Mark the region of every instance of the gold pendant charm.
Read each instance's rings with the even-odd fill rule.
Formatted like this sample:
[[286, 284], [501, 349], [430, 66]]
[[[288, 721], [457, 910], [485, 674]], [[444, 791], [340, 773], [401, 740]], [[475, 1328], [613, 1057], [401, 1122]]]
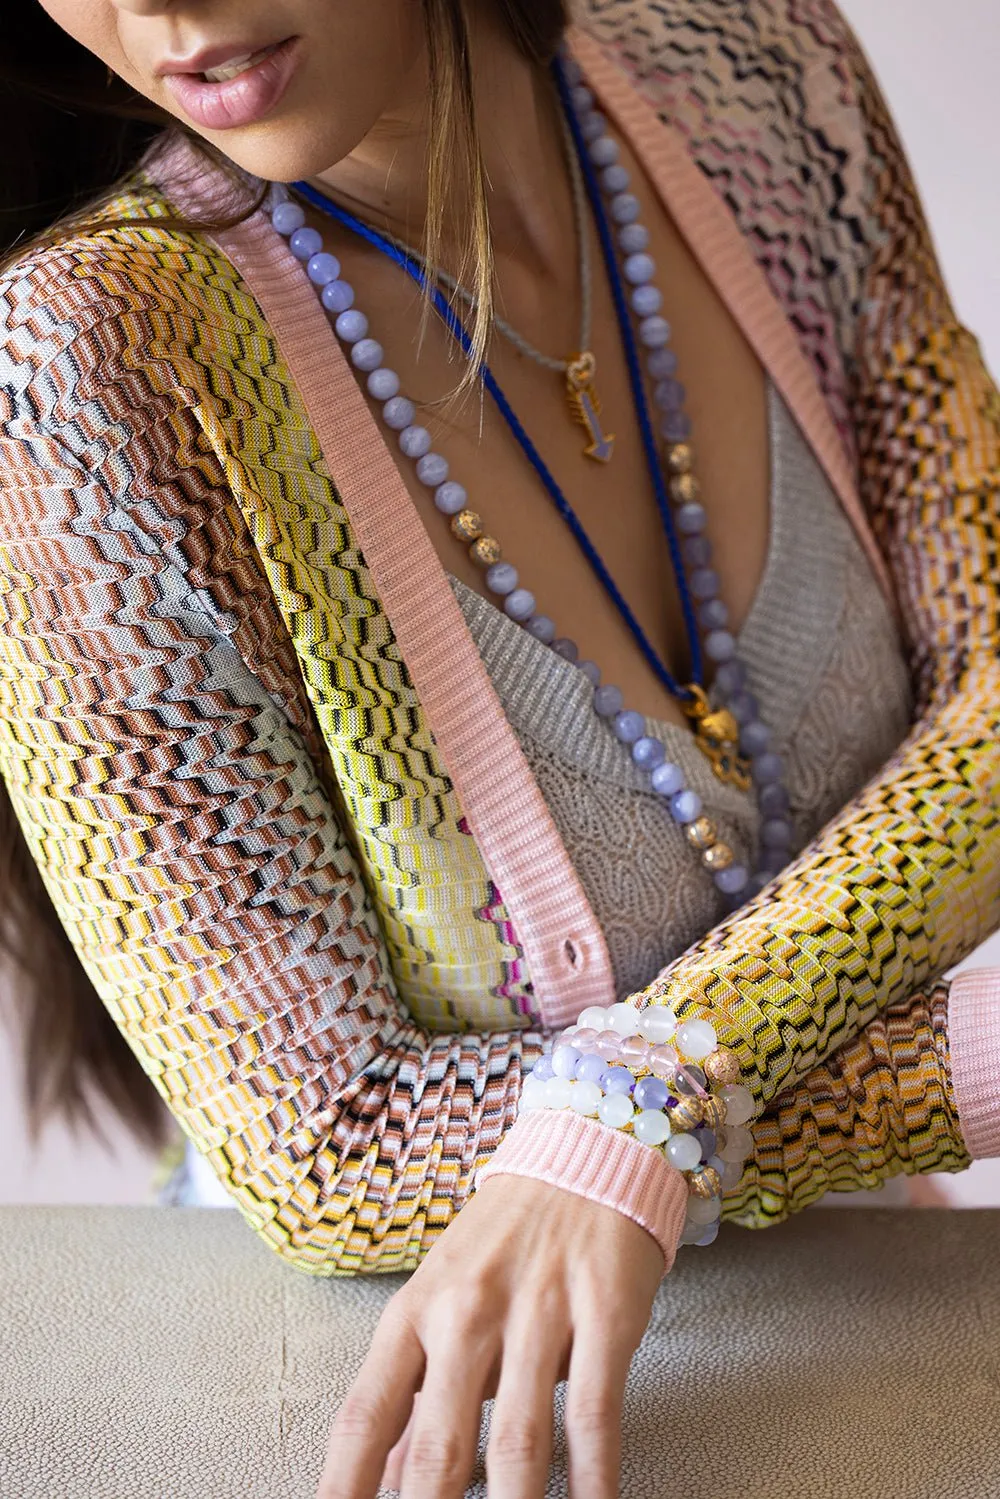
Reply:
[[717, 778], [742, 790], [748, 790], [751, 784], [749, 761], [740, 755], [738, 747], [739, 728], [733, 715], [725, 708], [713, 710], [703, 689], [691, 683], [688, 690], [694, 695], [693, 703], [683, 703], [684, 710], [694, 721], [694, 730], [698, 746], [708, 759]]
[[601, 404], [593, 384], [597, 361], [591, 352], [584, 352], [571, 361], [567, 368], [567, 394], [571, 412], [574, 419], [587, 429], [591, 443], [584, 451], [585, 456], [607, 464], [614, 452], [615, 434], [605, 434], [600, 423]]

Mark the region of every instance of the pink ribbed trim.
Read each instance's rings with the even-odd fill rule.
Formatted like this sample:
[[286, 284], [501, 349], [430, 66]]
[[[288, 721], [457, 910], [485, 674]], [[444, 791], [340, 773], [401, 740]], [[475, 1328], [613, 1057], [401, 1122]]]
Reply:
[[948, 1031], [952, 1082], [964, 1143], [973, 1158], [1000, 1157], [1000, 968], [964, 969], [951, 980], [948, 1004]]
[[[298, 389], [471, 830], [526, 953], [538, 1015], [550, 1027], [568, 1024], [589, 1004], [613, 1004], [616, 995], [607, 944], [538, 785], [496, 693], [428, 534], [314, 290], [263, 209], [241, 225], [209, 236], [238, 269], [268, 319]], [[218, 210], [220, 173], [183, 140], [152, 167], [164, 193], [185, 212]]]
[[618, 1210], [646, 1229], [657, 1241], [665, 1257], [665, 1274], [671, 1269], [684, 1225], [688, 1192], [685, 1177], [655, 1149], [626, 1134], [570, 1111], [533, 1110], [520, 1115], [488, 1163], [477, 1174], [476, 1187], [492, 1175], [513, 1174], [544, 1181]]
[[686, 149], [681, 137], [665, 125], [619, 64], [585, 31], [574, 25], [569, 34], [571, 48], [603, 108], [630, 141], [675, 224], [789, 406], [847, 513], [890, 605], [899, 617], [898, 604], [887, 565], [866, 518], [851, 464], [810, 361], [803, 352], [793, 328], [730, 211]]

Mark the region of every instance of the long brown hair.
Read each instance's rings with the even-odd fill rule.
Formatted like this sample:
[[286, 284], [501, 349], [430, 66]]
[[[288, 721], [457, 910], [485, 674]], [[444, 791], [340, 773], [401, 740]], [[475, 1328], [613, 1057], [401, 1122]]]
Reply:
[[[60, 1115], [74, 1130], [80, 1125], [104, 1139], [92, 1101], [100, 1095], [140, 1141], [157, 1148], [169, 1138], [169, 1120], [159, 1098], [101, 1000], [67, 936], [28, 847], [4, 782], [0, 777], [0, 959], [4, 964], [5, 987], [21, 1038], [23, 1091], [30, 1140], [36, 1143], [49, 1119]], [[18, 141], [0, 171], [0, 262], [16, 259], [28, 243], [106, 196], [165, 131], [178, 129], [177, 123], [144, 100], [55, 25], [35, 0], [20, 0], [6, 21], [0, 51], [0, 128], [6, 141]], [[423, 0], [428, 42], [431, 104], [428, 155], [428, 212], [423, 249], [435, 262], [450, 196], [462, 184], [473, 206], [466, 263], [481, 302], [473, 339], [474, 353], [484, 348], [492, 312], [492, 271], [487, 197], [475, 108], [466, 5], [489, 3], [503, 20], [526, 57], [542, 65], [552, 58], [567, 22], [567, 0]], [[259, 206], [259, 194], [224, 221], [232, 224]], [[220, 227], [222, 220], [187, 227]]]

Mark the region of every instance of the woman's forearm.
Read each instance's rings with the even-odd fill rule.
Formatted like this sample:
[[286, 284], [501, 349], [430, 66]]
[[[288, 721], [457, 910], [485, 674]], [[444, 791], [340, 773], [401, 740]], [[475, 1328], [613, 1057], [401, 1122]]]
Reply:
[[868, 1024], [860, 1034], [778, 1096], [753, 1126], [753, 1151], [738, 1187], [726, 1195], [722, 1216], [748, 1227], [765, 1227], [816, 1202], [827, 1192], [876, 1188], [894, 1175], [964, 1170], [972, 1158], [963, 1138], [952, 1075], [949, 1044], [949, 984], [941, 983], [894, 1006]]

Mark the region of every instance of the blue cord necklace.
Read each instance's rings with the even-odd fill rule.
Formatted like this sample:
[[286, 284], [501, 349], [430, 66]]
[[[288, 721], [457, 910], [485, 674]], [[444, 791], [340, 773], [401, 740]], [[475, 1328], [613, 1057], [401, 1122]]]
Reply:
[[[593, 688], [591, 706], [629, 753], [728, 901], [738, 903], [786, 865], [795, 842], [783, 759], [764, 720], [722, 598], [690, 443], [691, 428], [663, 304], [639, 198], [630, 189], [630, 172], [577, 62], [567, 55], [555, 65], [555, 77], [572, 144], [578, 203], [591, 196], [635, 400], [643, 446], [682, 599], [696, 676], [686, 688], [679, 687], [637, 623], [584, 529], [486, 364], [476, 372], [656, 675], [694, 721], [695, 737], [718, 779], [748, 791], [753, 785], [762, 820], [753, 876], [725, 842], [660, 735], [643, 714], [625, 707], [622, 689], [604, 681], [597, 662], [582, 659], [575, 641], [560, 636], [555, 621], [539, 610], [536, 598], [470, 504], [464, 485], [451, 477], [447, 457], [433, 450], [432, 434], [417, 420], [417, 406], [402, 394], [400, 377], [387, 363], [336, 257], [282, 184], [272, 184], [271, 224], [300, 262], [355, 370], [365, 376], [369, 396], [381, 406], [381, 421], [397, 437], [400, 451], [415, 464], [415, 479], [433, 493], [434, 504], [483, 574], [487, 591], [502, 600], [503, 613], [587, 677]], [[468, 359], [471, 340], [416, 251], [379, 233], [306, 182], [292, 184], [298, 195], [391, 259], [420, 287]], [[713, 709], [701, 683], [703, 658], [716, 664], [714, 687], [725, 706]], [[663, 451], [659, 460], [638, 355], [650, 382]], [[598, 186], [608, 200], [606, 217]], [[623, 257], [619, 275], [615, 247]]]
[[[646, 460], [679, 591], [692, 664], [692, 681], [700, 693], [678, 683], [625, 600], [589, 535], [511, 405], [485, 360], [479, 372], [485, 387], [597, 577], [621, 615], [658, 680], [676, 698], [686, 705], [703, 701], [704, 661], [693, 601], [687, 579], [656, 442], [625, 291], [600, 190], [574, 111], [570, 106], [567, 82], [557, 59], [552, 68], [584, 177], [613, 294]], [[469, 334], [437, 286], [429, 285], [424, 267], [403, 249], [305, 181], [297, 181], [292, 186], [307, 201], [400, 266], [428, 294], [437, 313], [467, 358], [472, 351]]]

